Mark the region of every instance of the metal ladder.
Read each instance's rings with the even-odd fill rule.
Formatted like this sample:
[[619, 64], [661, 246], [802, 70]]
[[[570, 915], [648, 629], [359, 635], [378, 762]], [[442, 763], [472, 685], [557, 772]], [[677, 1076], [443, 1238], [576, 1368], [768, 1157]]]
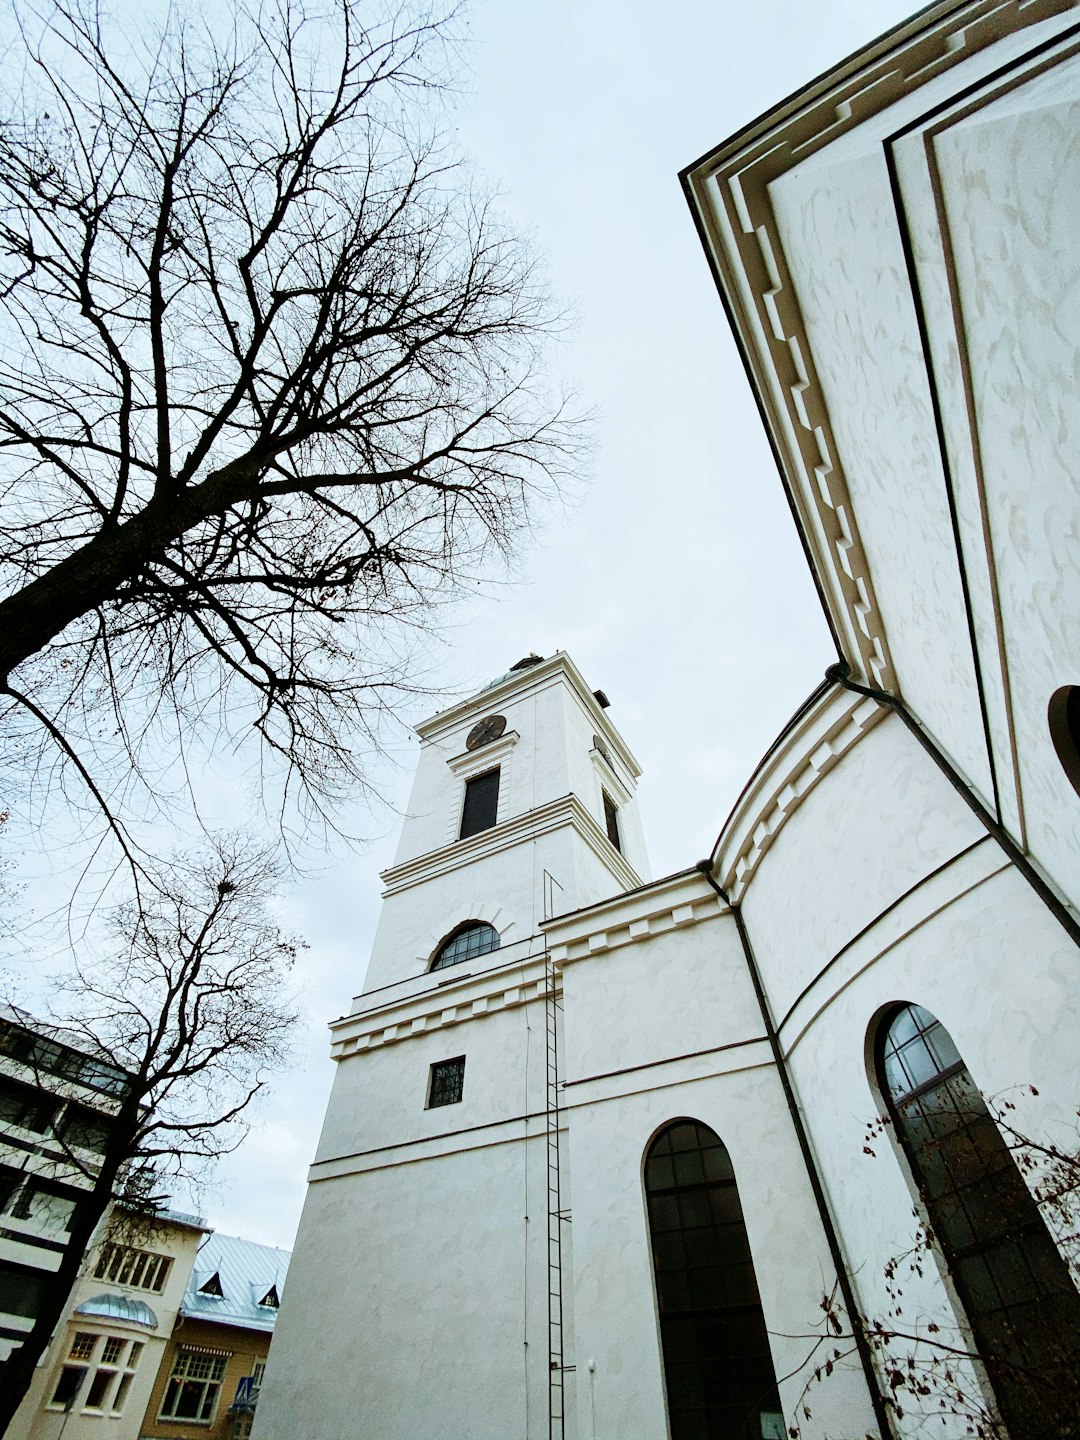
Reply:
[[545, 954], [545, 1031], [547, 1230], [548, 1316], [548, 1388], [549, 1440], [564, 1440], [564, 1376], [567, 1369], [564, 1365], [563, 1334], [562, 1256], [562, 1226], [570, 1221], [569, 1212], [562, 1209], [561, 1196], [559, 1122], [559, 1018], [562, 1008], [555, 969], [549, 955]]

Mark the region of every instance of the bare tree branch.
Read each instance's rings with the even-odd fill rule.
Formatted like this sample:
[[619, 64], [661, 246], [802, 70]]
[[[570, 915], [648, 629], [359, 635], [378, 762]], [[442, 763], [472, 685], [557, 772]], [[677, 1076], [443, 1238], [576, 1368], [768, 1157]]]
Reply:
[[[91, 1183], [74, 1210], [64, 1254], [27, 1341], [0, 1365], [0, 1434], [13, 1415], [57, 1323], [91, 1237], [112, 1201], [120, 1200], [153, 1218], [151, 1193], [235, 1148], [245, 1134], [244, 1111], [287, 1057], [290, 1032], [297, 1016], [286, 990], [298, 943], [278, 931], [265, 910], [280, 876], [265, 852], [238, 839], [225, 839], [209, 857], [181, 856], [172, 859], [167, 875], [112, 915], [113, 949], [74, 965], [58, 986], [56, 1004], [65, 1041], [85, 1054], [101, 1056], [122, 1080], [110, 1117], [91, 1114], [102, 1134], [90, 1158], [59, 1129], [52, 1137], [72, 1171]], [[48, 1093], [56, 1087], [42, 1074], [38, 1085]]]
[[[320, 815], [364, 776], [362, 737], [405, 677], [394, 637], [430, 623], [430, 606], [521, 542], [535, 498], [553, 491], [579, 458], [578, 425], [544, 383], [544, 350], [557, 322], [529, 254], [408, 105], [412, 96], [443, 83], [455, 17], [435, 14], [420, 0], [275, 2], [240, 20], [225, 38], [175, 14], [153, 47], [113, 57], [106, 19], [90, 4], [64, 2], [22, 15], [29, 71], [22, 96], [0, 123], [0, 690], [52, 723], [45, 731], [102, 799], [108, 765], [142, 763], [150, 721], [167, 705], [183, 730], [257, 735]], [[95, 740], [102, 706], [121, 716], [122, 752], [105, 752]], [[74, 688], [57, 664], [78, 668], [84, 683]]]

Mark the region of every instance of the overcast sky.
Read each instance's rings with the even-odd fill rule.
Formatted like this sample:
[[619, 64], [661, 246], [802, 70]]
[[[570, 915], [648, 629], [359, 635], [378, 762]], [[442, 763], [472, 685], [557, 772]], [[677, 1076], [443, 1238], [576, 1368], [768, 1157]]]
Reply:
[[[523, 554], [519, 580], [459, 613], [434, 661], [437, 680], [456, 696], [471, 692], [528, 652], [569, 651], [592, 687], [603, 687], [613, 703], [609, 714], [644, 767], [639, 799], [655, 877], [688, 866], [709, 852], [728, 811], [762, 753], [835, 657], [765, 437], [677, 178], [680, 169], [910, 12], [895, 0], [711, 0], [672, 0], [471, 0], [465, 95], [451, 116], [462, 146], [547, 261], [553, 288], [576, 316], [562, 364], [598, 417], [594, 468], [572, 509], [554, 516]], [[281, 901], [286, 922], [309, 940], [301, 977], [305, 1023], [295, 1070], [279, 1078], [248, 1139], [199, 1202], [215, 1228], [290, 1247], [332, 1077], [326, 1026], [361, 988], [379, 907], [379, 871], [390, 864], [411, 778], [409, 751], [381, 780], [391, 809], [355, 823], [376, 837], [363, 851], [334, 854], [323, 873], [295, 885]]]

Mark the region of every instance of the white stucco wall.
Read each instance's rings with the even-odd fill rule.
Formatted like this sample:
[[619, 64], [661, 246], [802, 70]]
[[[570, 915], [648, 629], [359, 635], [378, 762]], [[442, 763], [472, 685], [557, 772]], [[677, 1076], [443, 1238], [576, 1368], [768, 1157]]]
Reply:
[[985, 833], [958, 795], [897, 717], [890, 716], [871, 730], [795, 810], [765, 856], [743, 900], [743, 910], [776, 1021], [780, 1021], [804, 989], [852, 937], [909, 888]]
[[[775, 1070], [733, 917], [714, 906], [708, 919], [647, 933], [564, 965], [566, 1020], [565, 1090], [573, 1184], [574, 1290], [580, 1437], [584, 1440], [610, 1435], [643, 1440], [666, 1433], [664, 1383], [642, 1171], [645, 1151], [658, 1128], [688, 1115], [712, 1127], [728, 1147], [736, 1174], [777, 1375], [800, 1371], [820, 1321], [819, 1301], [833, 1274], [828, 1247], [801, 1161], [791, 1117]], [[861, 1373], [852, 1365], [814, 1397], [806, 1436], [864, 1435], [873, 1420]], [[790, 1415], [809, 1372], [782, 1385], [782, 1404]], [[690, 875], [682, 898], [709, 893], [701, 876]], [[609, 937], [617, 917], [608, 906]]]
[[1080, 529], [1077, 463], [1080, 417], [1074, 367], [1080, 340], [1080, 270], [1074, 238], [1080, 199], [1080, 61], [1069, 53], [1074, 15], [1064, 13], [1021, 28], [879, 108], [770, 182], [769, 199], [804, 327], [798, 342], [821, 387], [857, 533], [867, 557], [901, 693], [935, 740], [1075, 909], [1080, 908], [1080, 799], [1064, 777], [1050, 741], [1045, 710], [1052, 692], [1080, 675], [1080, 580], [1074, 560]]
[[432, 1158], [415, 1155], [357, 1178], [322, 1181], [309, 1192], [254, 1429], [255, 1440], [376, 1440], [406, 1440], [438, 1435], [440, 1440], [501, 1440], [510, 1435], [539, 1439], [547, 1434], [547, 1350], [542, 1137], [522, 1143], [515, 1138]]

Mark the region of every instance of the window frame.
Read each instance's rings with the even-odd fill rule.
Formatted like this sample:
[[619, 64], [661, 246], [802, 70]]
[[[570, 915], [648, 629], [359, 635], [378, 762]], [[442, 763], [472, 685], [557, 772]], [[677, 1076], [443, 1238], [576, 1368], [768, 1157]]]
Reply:
[[[990, 1109], [950, 1032], [933, 1013], [909, 1001], [890, 1006], [878, 1017], [874, 1038], [875, 1075], [889, 1121], [935, 1239], [935, 1247], [954, 1292], [960, 1317], [983, 1367], [1012, 1440], [1043, 1440], [1048, 1416], [1075, 1412], [1080, 1401], [1080, 1384], [1075, 1377], [1080, 1348], [1080, 1299], [1064, 1259]], [[936, 1070], [917, 1079], [916, 1066], [901, 1054], [918, 1042]], [[1050, 1341], [1042, 1361], [1021, 1353], [1030, 1343], [1041, 1344], [1041, 1329]], [[1008, 1262], [1021, 1255], [1031, 1283], [1025, 1296], [1019, 1267]], [[906, 1015], [914, 1028], [901, 1039], [894, 1038], [894, 1029]], [[1010, 1292], [998, 1281], [1010, 1272], [1014, 1285], [1020, 1278], [1021, 1288]], [[898, 1090], [892, 1076], [900, 1071], [911, 1088]], [[972, 1171], [971, 1156], [981, 1159], [977, 1175]], [[959, 1124], [946, 1126], [948, 1114], [954, 1113]], [[1064, 1378], [1047, 1386], [1056, 1369]]]
[[618, 820], [619, 807], [606, 790], [601, 790], [606, 835], [608, 840], [619, 854], [623, 854], [622, 838]]
[[104, 1241], [94, 1271], [95, 1278], [123, 1287], [160, 1295], [167, 1285], [173, 1264], [173, 1256], [132, 1246], [121, 1245], [111, 1241]]
[[729, 1152], [718, 1134], [698, 1118], [680, 1117], [667, 1122], [653, 1136], [643, 1156], [642, 1187], [651, 1257], [662, 1369], [671, 1440], [692, 1435], [724, 1436], [757, 1433], [766, 1418], [785, 1435], [786, 1427], [747, 1228]]
[[[497, 827], [501, 784], [501, 765], [494, 765], [465, 779], [458, 830], [458, 840], [468, 839]], [[474, 823], [470, 815], [470, 794], [473, 798], [474, 812], [482, 802], [486, 804], [488, 791], [481, 792], [478, 788], [484, 782], [489, 782], [487, 790], [493, 790], [493, 798], [490, 805], [490, 812], [485, 808], [479, 817], [485, 823]], [[482, 795], [482, 801], [475, 800], [478, 795]], [[489, 784], [494, 775], [494, 785]]]
[[[69, 1412], [77, 1407], [81, 1413], [93, 1417], [122, 1415], [146, 1342], [126, 1336], [103, 1332], [76, 1331], [71, 1339], [68, 1351], [55, 1378], [50, 1399], [45, 1402], [44, 1409], [55, 1412]], [[77, 1375], [70, 1399], [65, 1402], [56, 1399], [65, 1374]], [[92, 1401], [95, 1385], [101, 1387], [96, 1404]], [[85, 1387], [88, 1375], [91, 1383]]]
[[[464, 1077], [466, 1061], [465, 1054], [432, 1063], [429, 1069], [425, 1108], [429, 1110], [463, 1102]], [[449, 1098], [435, 1098], [440, 1078], [438, 1072], [450, 1073], [450, 1067], [456, 1067], [457, 1084], [455, 1094], [451, 1094]]]
[[[173, 1357], [173, 1364], [163, 1390], [157, 1416], [158, 1421], [213, 1427], [215, 1420], [230, 1356], [223, 1354], [213, 1354], [205, 1350], [178, 1348]], [[188, 1386], [201, 1386], [201, 1398], [198, 1405], [199, 1416], [176, 1415], [176, 1403]], [[187, 1372], [191, 1365], [206, 1361], [215, 1373], [205, 1376], [191, 1376]], [[172, 1410], [166, 1408], [172, 1396]]]
[[[487, 921], [474, 918], [461, 922], [440, 941], [428, 966], [429, 972], [448, 968], [498, 952], [501, 947], [501, 937], [497, 929]], [[471, 949], [466, 945], [465, 953], [455, 959], [442, 959], [456, 943], [467, 935], [486, 931], [485, 939], [493, 937], [493, 943], [487, 944], [482, 948]]]

